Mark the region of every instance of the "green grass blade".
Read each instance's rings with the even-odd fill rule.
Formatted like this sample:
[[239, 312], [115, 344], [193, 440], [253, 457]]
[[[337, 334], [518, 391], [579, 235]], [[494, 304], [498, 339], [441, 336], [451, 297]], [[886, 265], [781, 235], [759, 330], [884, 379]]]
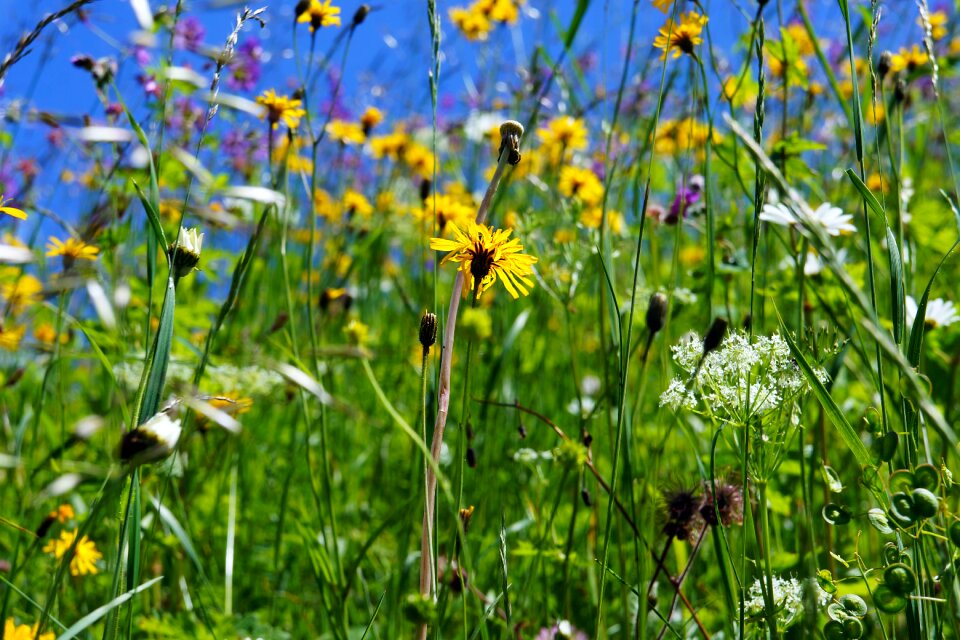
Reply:
[[917, 367], [919, 363], [925, 327], [925, 314], [930, 294], [934, 281], [940, 270], [946, 261], [960, 244], [960, 240], [957, 240], [941, 259], [930, 278], [924, 291], [920, 299], [917, 304], [917, 312], [911, 329], [907, 352], [907, 359], [912, 367]]
[[76, 637], [82, 632], [91, 626], [108, 613], [126, 602], [132, 598], [137, 594], [147, 589], [159, 581], [165, 576], [158, 576], [127, 592], [113, 599], [85, 616], [59, 636], [57, 640], [70, 640]]
[[158, 328], [153, 347], [146, 378], [138, 397], [137, 425], [141, 424], [157, 413], [162, 397], [173, 336], [173, 327], [175, 304], [175, 287], [173, 277], [169, 277]]

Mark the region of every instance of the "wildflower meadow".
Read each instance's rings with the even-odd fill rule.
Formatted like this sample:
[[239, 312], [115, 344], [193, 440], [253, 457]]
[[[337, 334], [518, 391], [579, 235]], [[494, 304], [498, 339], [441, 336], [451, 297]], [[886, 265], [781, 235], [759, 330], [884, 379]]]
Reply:
[[0, 0], [0, 432], [0, 640], [141, 639], [766, 639], [960, 639], [960, 288], [960, 0], [435, 0], [261, 0]]

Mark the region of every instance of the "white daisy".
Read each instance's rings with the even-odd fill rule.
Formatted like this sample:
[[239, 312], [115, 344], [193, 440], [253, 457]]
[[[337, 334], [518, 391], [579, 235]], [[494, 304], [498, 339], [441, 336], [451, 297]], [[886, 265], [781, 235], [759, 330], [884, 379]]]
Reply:
[[[940, 298], [928, 301], [925, 313], [925, 324], [928, 329], [948, 326], [960, 320], [957, 310], [953, 302]], [[907, 319], [907, 324], [912, 326], [916, 317], [918, 309], [918, 305], [915, 299], [910, 296], [906, 296], [905, 303]]]
[[[827, 203], [823, 203], [809, 216], [805, 216], [808, 223], [821, 226], [828, 235], [838, 236], [844, 233], [855, 233], [857, 229], [852, 223], [853, 216], [845, 213], [839, 208]], [[799, 224], [803, 218], [803, 214], [799, 214], [781, 202], [765, 204], [759, 216], [761, 220], [782, 226], [788, 226]]]

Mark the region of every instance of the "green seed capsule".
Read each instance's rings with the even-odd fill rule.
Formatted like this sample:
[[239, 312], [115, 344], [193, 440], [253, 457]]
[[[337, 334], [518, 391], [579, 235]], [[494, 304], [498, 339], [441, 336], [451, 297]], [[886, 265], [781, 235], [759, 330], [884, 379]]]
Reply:
[[846, 638], [857, 639], [861, 638], [864, 630], [862, 622], [857, 618], [848, 618], [842, 622], [843, 630]]
[[939, 498], [932, 492], [927, 489], [921, 488], [916, 488], [911, 494], [913, 505], [913, 513], [919, 518], [929, 518], [935, 516], [939, 510]]
[[884, 572], [884, 583], [892, 590], [896, 593], [904, 596], [913, 592], [917, 587], [917, 579], [913, 570], [905, 564], [901, 563], [897, 563], [886, 568]]

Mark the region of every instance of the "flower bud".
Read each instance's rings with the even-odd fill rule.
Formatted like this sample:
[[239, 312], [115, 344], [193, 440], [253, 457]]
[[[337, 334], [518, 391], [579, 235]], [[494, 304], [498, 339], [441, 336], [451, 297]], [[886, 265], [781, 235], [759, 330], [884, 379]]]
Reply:
[[421, 317], [419, 332], [419, 340], [423, 348], [424, 354], [429, 353], [430, 347], [434, 345], [436, 341], [438, 329], [437, 316], [433, 313], [427, 312]]
[[196, 269], [200, 259], [204, 234], [195, 229], [189, 229], [183, 228], [177, 240], [168, 247], [168, 254], [173, 263], [174, 274], [178, 278], [182, 278]]
[[363, 23], [367, 16], [371, 10], [371, 6], [367, 4], [363, 4], [358, 7], [353, 16], [352, 21], [352, 26], [357, 26]]
[[880, 56], [877, 66], [877, 71], [881, 79], [884, 79], [890, 71], [892, 66], [893, 56], [890, 51], [884, 51]]
[[141, 425], [126, 433], [121, 440], [120, 453], [120, 459], [124, 462], [132, 462], [136, 465], [157, 461], [167, 457], [172, 453], [178, 441], [182, 431], [179, 419], [172, 420], [166, 412], [160, 412]]
[[656, 334], [664, 327], [667, 315], [668, 307], [668, 301], [666, 296], [662, 293], [656, 292], [650, 298], [646, 315], [646, 324], [651, 336]]
[[501, 138], [500, 154], [501, 156], [505, 149], [509, 152], [508, 161], [511, 165], [515, 165], [519, 163], [521, 159], [520, 148], [520, 140], [524, 132], [524, 128], [519, 122], [512, 120], [507, 120], [501, 124], [500, 128]]
[[894, 95], [894, 99], [895, 103], [900, 104], [906, 101], [907, 93], [907, 86], [905, 81], [901, 78], [897, 80], [895, 86]]
[[706, 355], [715, 350], [720, 346], [724, 338], [728, 324], [725, 319], [718, 317], [713, 322], [705, 336], [703, 342], [703, 354]]

